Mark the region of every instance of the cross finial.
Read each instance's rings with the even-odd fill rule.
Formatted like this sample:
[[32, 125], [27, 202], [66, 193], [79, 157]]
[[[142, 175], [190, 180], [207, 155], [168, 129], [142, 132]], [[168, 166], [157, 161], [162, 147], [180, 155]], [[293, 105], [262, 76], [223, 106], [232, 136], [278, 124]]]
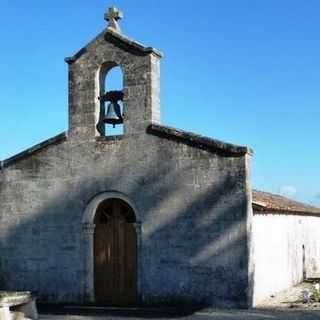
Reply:
[[121, 33], [121, 30], [119, 25], [117, 21], [123, 18], [123, 13], [118, 9], [114, 6], [113, 6], [109, 8], [107, 14], [106, 12], [104, 17], [107, 22], [108, 20], [108, 30], [109, 28], [112, 29], [114, 31]]

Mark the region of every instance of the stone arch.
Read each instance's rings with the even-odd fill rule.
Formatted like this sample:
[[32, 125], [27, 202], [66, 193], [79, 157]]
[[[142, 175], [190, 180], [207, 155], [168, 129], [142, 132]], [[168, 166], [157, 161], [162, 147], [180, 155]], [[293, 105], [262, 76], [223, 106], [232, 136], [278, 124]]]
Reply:
[[113, 198], [122, 200], [128, 204], [130, 205], [130, 206], [133, 210], [136, 216], [136, 221], [140, 221], [138, 215], [137, 217], [138, 211], [133, 201], [131, 198], [123, 193], [116, 191], [107, 191], [98, 194], [91, 198], [86, 207], [82, 218], [82, 225], [84, 226], [87, 224], [94, 224], [94, 220], [96, 211], [100, 203], [109, 199]]
[[115, 68], [120, 68], [122, 75], [122, 88], [124, 87], [125, 77], [125, 72], [124, 68], [121, 64], [111, 61], [110, 61], [103, 63], [100, 67], [98, 72], [99, 74], [99, 83], [100, 95], [104, 93], [102, 90], [105, 90], [106, 86], [106, 79], [109, 73], [110, 72]]
[[83, 281], [82, 285], [83, 289], [83, 301], [93, 303], [95, 298], [94, 294], [94, 238], [95, 226], [94, 221], [97, 210], [100, 204], [110, 199], [120, 199], [129, 205], [135, 214], [136, 222], [132, 224], [135, 226], [137, 237], [137, 288], [138, 300], [141, 296], [141, 290], [142, 286], [141, 282], [142, 278], [142, 269], [140, 253], [141, 245], [141, 224], [139, 218], [139, 213], [136, 206], [129, 196], [117, 191], [107, 191], [95, 195], [87, 204], [82, 217], [82, 232], [83, 264]]

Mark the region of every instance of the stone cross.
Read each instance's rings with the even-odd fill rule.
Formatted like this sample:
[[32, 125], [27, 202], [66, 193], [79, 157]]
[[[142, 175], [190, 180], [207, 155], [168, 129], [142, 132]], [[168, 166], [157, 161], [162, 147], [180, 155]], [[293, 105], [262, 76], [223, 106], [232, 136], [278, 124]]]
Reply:
[[113, 6], [112, 7], [108, 9], [108, 11], [105, 15], [105, 20], [108, 21], [108, 30], [109, 28], [112, 29], [114, 31], [121, 33], [121, 30], [119, 25], [117, 21], [123, 18], [123, 14], [120, 10]]

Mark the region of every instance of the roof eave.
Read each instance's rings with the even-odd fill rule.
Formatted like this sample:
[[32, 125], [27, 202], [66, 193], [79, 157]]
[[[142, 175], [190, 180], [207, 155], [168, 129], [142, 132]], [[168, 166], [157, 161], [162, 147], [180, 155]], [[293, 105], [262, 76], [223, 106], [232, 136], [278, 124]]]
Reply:
[[260, 206], [260, 205], [253, 202], [252, 204], [255, 212], [255, 214], [274, 214], [291, 215], [295, 215], [314, 216], [320, 216], [320, 211], [315, 211], [301, 210], [297, 210], [278, 208], [273, 208]]
[[57, 135], [31, 147], [13, 156], [2, 161], [0, 161], [0, 170], [2, 170], [12, 164], [33, 154], [49, 146], [60, 143], [61, 142], [66, 140], [68, 135], [67, 136], [67, 132], [64, 132]]
[[155, 135], [160, 137], [169, 139], [184, 143], [194, 147], [205, 149], [209, 151], [218, 153], [222, 155], [229, 156], [243, 156], [247, 154], [253, 155], [253, 150], [246, 146], [240, 146], [224, 142], [214, 139], [193, 133], [170, 127], [154, 123], [151, 123], [147, 128], [147, 133]]

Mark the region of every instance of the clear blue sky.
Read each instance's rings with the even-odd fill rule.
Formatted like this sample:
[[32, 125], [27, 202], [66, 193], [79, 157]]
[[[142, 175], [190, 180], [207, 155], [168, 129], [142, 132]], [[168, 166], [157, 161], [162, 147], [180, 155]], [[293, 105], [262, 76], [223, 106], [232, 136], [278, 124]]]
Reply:
[[0, 159], [4, 159], [58, 133], [67, 129], [67, 68], [63, 58], [72, 55], [106, 26], [103, 17], [106, 8], [114, 4], [123, 10], [125, 16], [121, 23], [123, 33], [146, 45], [156, 47], [165, 53], [161, 67], [161, 93], [162, 123], [226, 141], [250, 146], [255, 152], [252, 165], [253, 187], [267, 191], [287, 194], [298, 200], [320, 205], [320, 148], [319, 137], [320, 107], [320, 40], [320, 1], [271, 0], [265, 1], [228, 0], [184, 1], [121, 0], [113, 2], [98, 0], [68, 0], [42, 1], [1, 0], [0, 9], [0, 112]]

